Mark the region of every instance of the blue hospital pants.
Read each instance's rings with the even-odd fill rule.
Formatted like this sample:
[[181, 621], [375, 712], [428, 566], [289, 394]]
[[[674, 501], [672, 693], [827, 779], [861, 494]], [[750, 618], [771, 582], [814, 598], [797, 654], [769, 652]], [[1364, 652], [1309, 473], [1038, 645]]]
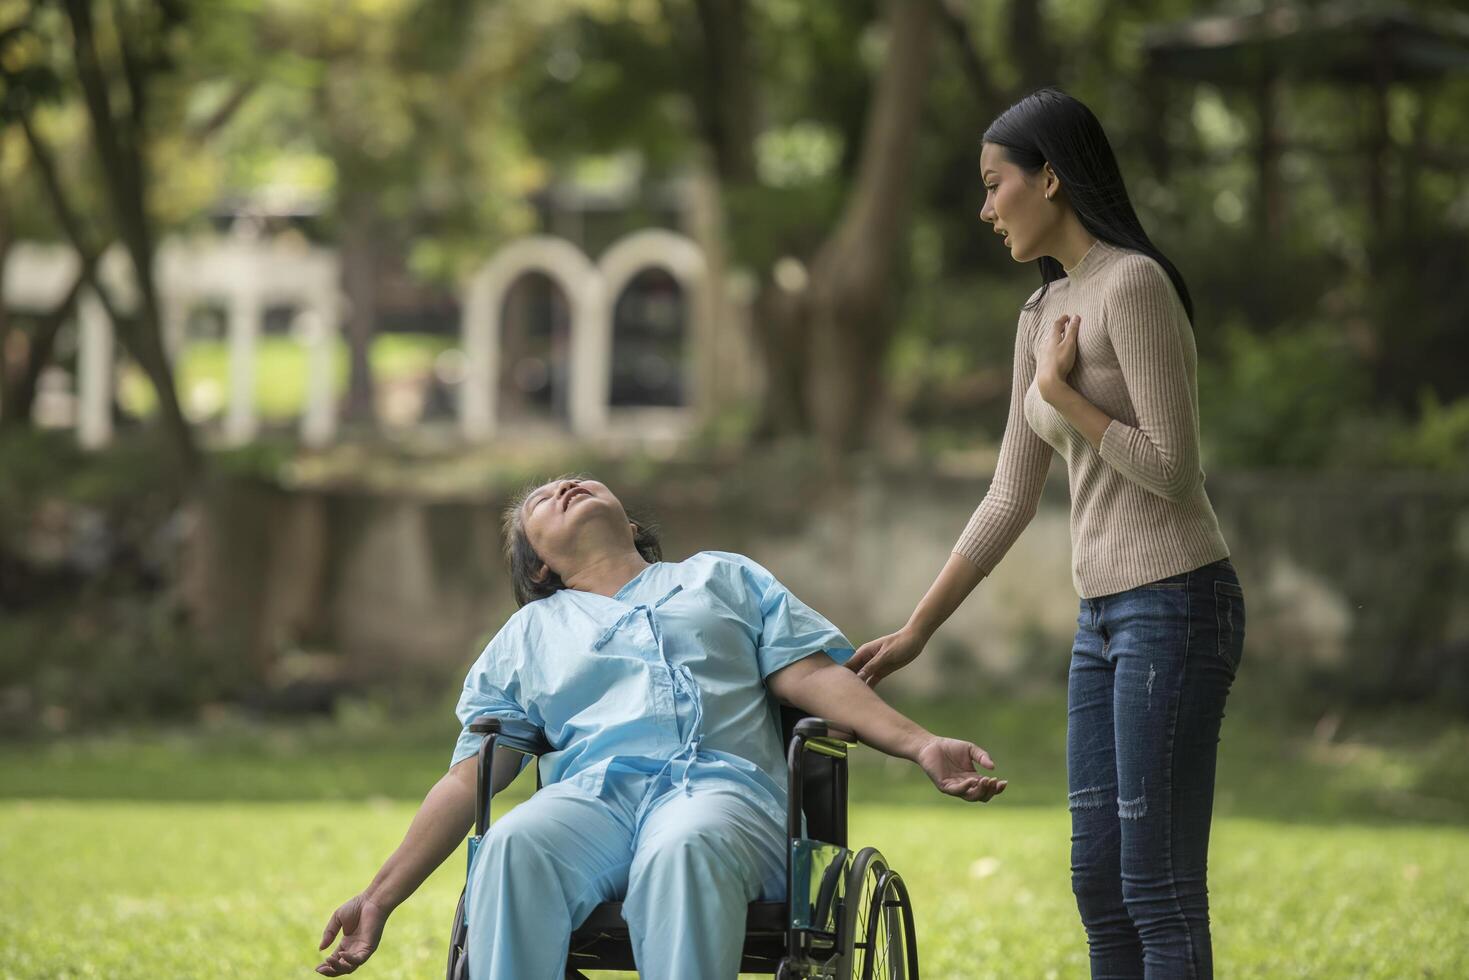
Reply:
[[[646, 980], [733, 980], [738, 976], [748, 903], [784, 897], [786, 830], [741, 790], [721, 783], [693, 782], [690, 795], [667, 777], [612, 770], [600, 798], [571, 782], [548, 784], [492, 825], [470, 869], [468, 885], [469, 960], [471, 980], [563, 980], [570, 934], [600, 902], [622, 900], [640, 976]], [[637, 812], [650, 793], [653, 797], [639, 821]]]

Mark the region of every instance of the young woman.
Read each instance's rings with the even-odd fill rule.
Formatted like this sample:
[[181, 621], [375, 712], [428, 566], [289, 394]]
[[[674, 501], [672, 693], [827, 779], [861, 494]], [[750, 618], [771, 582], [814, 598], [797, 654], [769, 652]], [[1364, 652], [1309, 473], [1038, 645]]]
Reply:
[[1209, 977], [1212, 961], [1205, 878], [1217, 749], [1224, 705], [1240, 659], [1245, 627], [1243, 594], [1206, 491], [1200, 463], [1192, 300], [1180, 274], [1141, 229], [1102, 126], [1084, 104], [1048, 87], [1005, 110], [984, 133], [979, 164], [987, 192], [981, 218], [1002, 234], [1015, 262], [1037, 262], [1043, 283], [1022, 307], [1016, 339], [1010, 409], [994, 479], [936, 580], [901, 630], [864, 644], [848, 663], [869, 685], [913, 660], [936, 630], [998, 563], [1034, 515], [1053, 451], [1065, 458], [1069, 480], [1073, 583], [1081, 599], [1069, 674], [1068, 767], [1073, 834], [1072, 882], [1096, 977]]
[[[543, 789], [493, 824], [468, 873], [469, 969], [474, 980], [562, 980], [570, 934], [599, 902], [621, 899], [643, 978], [733, 980], [738, 972], [748, 903], [784, 897], [786, 785], [774, 697], [853, 731], [865, 744], [918, 763], [944, 793], [984, 803], [1007, 785], [975, 770], [994, 763], [973, 743], [936, 737], [893, 710], [840, 663], [854, 652], [840, 632], [748, 557], [705, 551], [681, 562], [663, 562], [655, 535], [633, 523], [609, 488], [593, 480], [559, 479], [536, 488], [507, 510], [507, 549], [518, 609], [469, 671], [457, 712], [464, 726], [447, 773], [429, 793], [402, 842], [368, 887], [333, 913], [320, 943], [324, 950], [341, 930], [344, 939], [316, 970], [329, 977], [352, 972], [376, 950], [388, 915], [462, 842], [472, 823], [479, 737], [467, 729], [472, 719], [486, 713], [533, 721], [559, 749], [541, 758]], [[517, 766], [496, 766], [507, 784]]]

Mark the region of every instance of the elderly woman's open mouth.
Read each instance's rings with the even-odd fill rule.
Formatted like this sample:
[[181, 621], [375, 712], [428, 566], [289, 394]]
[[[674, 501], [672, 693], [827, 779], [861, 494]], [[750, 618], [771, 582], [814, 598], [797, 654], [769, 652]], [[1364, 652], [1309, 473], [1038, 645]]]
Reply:
[[591, 492], [584, 487], [577, 485], [568, 490], [563, 497], [562, 506], [564, 512], [570, 505], [573, 500], [578, 499], [584, 496], [592, 496]]

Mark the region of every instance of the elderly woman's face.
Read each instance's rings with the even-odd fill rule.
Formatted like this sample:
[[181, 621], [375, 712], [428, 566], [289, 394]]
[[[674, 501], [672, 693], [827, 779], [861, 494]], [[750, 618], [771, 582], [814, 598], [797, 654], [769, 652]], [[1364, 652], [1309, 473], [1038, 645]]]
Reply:
[[553, 557], [573, 551], [573, 543], [582, 529], [593, 523], [605, 523], [609, 528], [622, 527], [631, 532], [625, 511], [620, 501], [605, 485], [595, 480], [571, 478], [553, 481], [538, 488], [527, 497], [521, 509], [522, 526], [533, 549], [549, 562]]

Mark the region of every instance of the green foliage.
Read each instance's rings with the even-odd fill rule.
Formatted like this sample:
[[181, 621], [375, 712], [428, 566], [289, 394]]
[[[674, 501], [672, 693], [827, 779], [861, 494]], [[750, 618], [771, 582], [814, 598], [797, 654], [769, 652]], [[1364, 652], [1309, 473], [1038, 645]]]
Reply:
[[[995, 437], [1003, 420], [1014, 313], [1035, 282], [1034, 269], [1016, 269], [978, 216], [984, 193], [975, 173], [984, 125], [1043, 76], [1084, 100], [1104, 122], [1145, 228], [1185, 274], [1195, 301], [1207, 436], [1218, 460], [1241, 466], [1306, 466], [1367, 458], [1375, 465], [1454, 469], [1466, 388], [1461, 311], [1469, 304], [1462, 174], [1448, 164], [1469, 120], [1469, 79], [1454, 77], [1388, 92], [1387, 216], [1376, 225], [1366, 206], [1367, 153], [1356, 151], [1368, 90], [1285, 79], [1277, 93], [1285, 150], [1278, 166], [1283, 225], [1265, 240], [1258, 201], [1256, 96], [1247, 84], [1190, 84], [1147, 75], [1143, 29], [1196, 15], [1180, 0], [1153, 0], [1121, 10], [1093, 0], [1040, 7], [1047, 64], [1019, 44], [1027, 4], [949, 3], [969, 35], [938, 22], [913, 185], [910, 261], [899, 273], [901, 330], [888, 365], [897, 408], [936, 441]], [[382, 213], [381, 241], [421, 280], [450, 285], [505, 237], [535, 227], [531, 198], [559, 178], [582, 183], [591, 162], [614, 175], [633, 203], [588, 219], [583, 234], [591, 252], [633, 226], [676, 222], [658, 190], [727, 138], [749, 138], [748, 167], [722, 187], [731, 257], [762, 280], [782, 256], [808, 261], [837, 218], [850, 185], [885, 39], [873, 0], [825, 4], [770, 0], [745, 4], [749, 77], [726, 86], [702, 36], [710, 5], [569, 0], [510, 0], [484, 5], [403, 0], [317, 4], [251, 0], [228, 4], [183, 3], [183, 28], [169, 34], [169, 68], [153, 84], [149, 156], [159, 231], [202, 224], [221, 203], [245, 197], [328, 216], [312, 233], [336, 238], [340, 216], [368, 204]], [[41, 134], [54, 147], [76, 207], [104, 238], [107, 222], [60, 9], [51, 4], [0, 7], [0, 121], [30, 106]], [[0, 131], [0, 175], [29, 188], [7, 202], [9, 224], [23, 237], [58, 237], [58, 227], [28, 179], [25, 144], [13, 126]], [[292, 364], [282, 363], [260, 396], [267, 417], [286, 417], [298, 402]], [[753, 131], [731, 137], [711, 100], [748, 95]], [[1169, 88], [1165, 114], [1141, 92]], [[1172, 150], [1164, 173], [1151, 150], [1161, 141]], [[97, 18], [106, 51], [111, 19]]]
[[918, 285], [905, 309], [903, 322], [888, 361], [894, 399], [912, 422], [930, 434], [949, 433], [972, 444], [977, 436], [999, 442], [1008, 412], [1018, 311], [1030, 292], [1023, 285], [986, 276], [929, 278], [915, 271]]
[[201, 650], [196, 635], [180, 620], [166, 597], [141, 595], [90, 595], [83, 585], [73, 601], [23, 615], [8, 615], [0, 621], [0, 687], [13, 693], [0, 716], [0, 728], [22, 733], [40, 727], [67, 730], [137, 721], [193, 718], [200, 705], [239, 696], [248, 681], [242, 657], [228, 657], [226, 650]]
[[1296, 330], [1286, 326], [1264, 335], [1231, 323], [1223, 329], [1217, 358], [1200, 364], [1199, 377], [1203, 429], [1211, 460], [1218, 466], [1353, 467], [1469, 472], [1469, 396], [1445, 405], [1431, 388], [1421, 387], [1417, 414], [1405, 412], [1387, 403], [1373, 411], [1371, 372], [1338, 324], [1309, 321]]
[[125, 433], [103, 453], [91, 453], [80, 449], [72, 432], [18, 429], [0, 434], [0, 528], [7, 533], [19, 533], [27, 527], [36, 508], [49, 499], [60, 499], [87, 506], [105, 507], [115, 513], [132, 511], [171, 499], [172, 482], [178, 475], [170, 463], [169, 453], [153, 431]]
[[1214, 463], [1223, 465], [1308, 466], [1329, 462], [1339, 426], [1349, 414], [1357, 414], [1369, 387], [1367, 377], [1338, 329], [1323, 323], [1308, 323], [1262, 336], [1232, 322], [1223, 328], [1218, 361], [1199, 365], [1201, 423]]
[[1469, 396], [1469, 374], [1463, 367], [1469, 360], [1469, 339], [1464, 330], [1469, 302], [1469, 276], [1464, 275], [1465, 256], [1469, 254], [1469, 220], [1407, 228], [1372, 243], [1370, 280], [1362, 286], [1364, 316], [1371, 327], [1369, 353], [1373, 371], [1374, 403], [1409, 416], [1416, 407], [1425, 419], [1433, 401], [1452, 402]]
[[1416, 418], [1389, 407], [1380, 416], [1363, 420], [1359, 430], [1351, 434], [1352, 451], [1357, 455], [1378, 465], [1403, 469], [1459, 473], [1469, 472], [1469, 395], [1445, 405], [1431, 389], [1424, 387], [1420, 393], [1419, 411]]
[[650, 166], [660, 171], [680, 162], [690, 147], [688, 80], [681, 73], [680, 52], [672, 42], [671, 26], [661, 17], [612, 16], [589, 10], [547, 24], [542, 31], [527, 33], [523, 70], [510, 82], [507, 93], [527, 140], [545, 160], [566, 164], [585, 154], [605, 154], [636, 148]]
[[1420, 419], [1396, 448], [1400, 461], [1410, 467], [1462, 472], [1469, 470], [1469, 396], [1448, 405], [1441, 404], [1433, 392], [1425, 390], [1422, 395]]
[[86, 717], [129, 718], [188, 716], [201, 703], [236, 692], [238, 676], [226, 655], [205, 658], [160, 583], [167, 565], [169, 518], [179, 501], [182, 484], [172, 456], [154, 431], [126, 433], [104, 453], [80, 451], [71, 433], [20, 430], [0, 440], [0, 684], [0, 731], [28, 731], [44, 726], [67, 729]]
[[727, 186], [723, 197], [728, 216], [730, 244], [737, 255], [754, 269], [768, 269], [785, 256], [808, 257], [815, 251], [831, 222], [836, 221], [842, 202], [842, 187], [830, 181], [819, 181], [790, 187], [770, 187], [754, 183]]

